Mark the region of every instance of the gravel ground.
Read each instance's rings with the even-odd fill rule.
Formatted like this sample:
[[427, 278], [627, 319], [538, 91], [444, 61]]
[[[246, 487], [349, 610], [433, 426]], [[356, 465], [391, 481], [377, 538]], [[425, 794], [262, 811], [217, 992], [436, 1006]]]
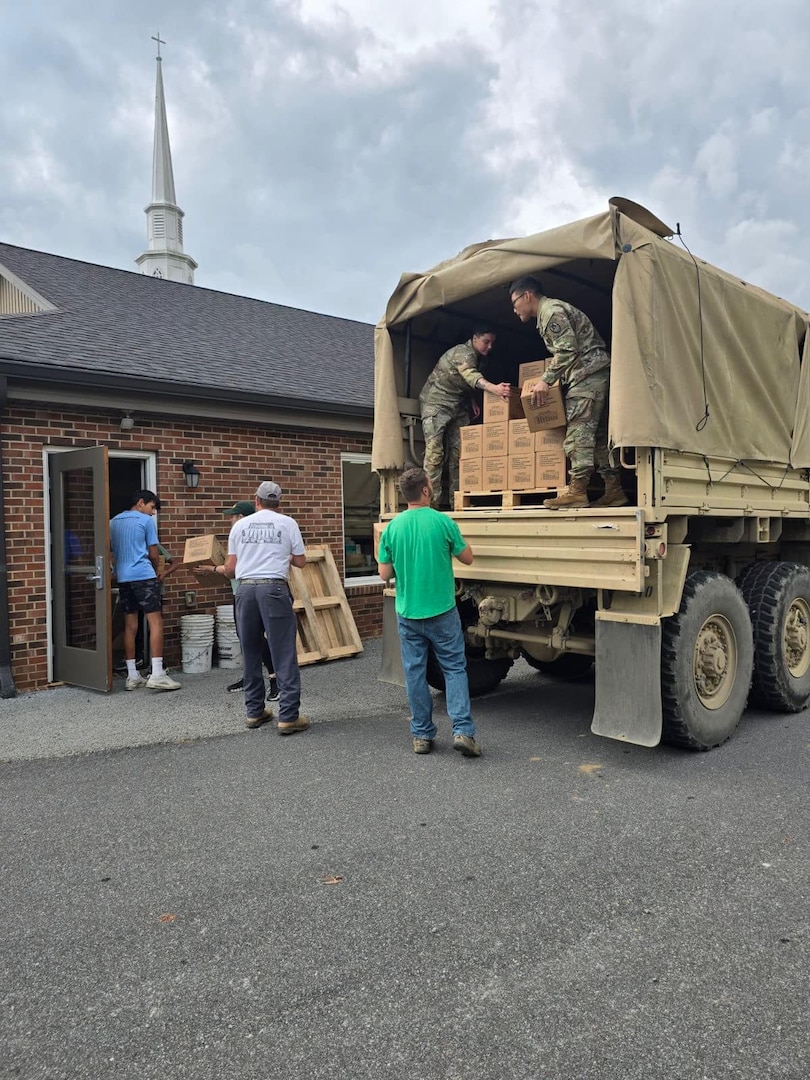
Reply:
[[[245, 732], [243, 695], [225, 693], [225, 687], [239, 677], [240, 671], [213, 669], [208, 673], [191, 675], [173, 671], [173, 675], [183, 686], [177, 692], [124, 691], [124, 679], [116, 677], [112, 695], [67, 686], [25, 694], [9, 700], [0, 700], [0, 761], [32, 760], [167, 743], [175, 743]], [[302, 710], [314, 723], [371, 716], [382, 710], [408, 718], [404, 689], [377, 680], [383, 644], [380, 639], [366, 643], [364, 652], [355, 657], [302, 667]]]

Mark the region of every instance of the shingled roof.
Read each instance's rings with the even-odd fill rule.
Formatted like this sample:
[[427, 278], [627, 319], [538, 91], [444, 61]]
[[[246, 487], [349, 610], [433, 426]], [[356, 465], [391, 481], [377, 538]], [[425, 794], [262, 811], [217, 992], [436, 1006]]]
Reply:
[[372, 325], [110, 268], [0, 243], [0, 276], [4, 267], [55, 307], [38, 313], [0, 316], [0, 372], [103, 386], [133, 386], [210, 398], [214, 394], [228, 400], [260, 399], [273, 405], [370, 415], [373, 407], [373, 329]]

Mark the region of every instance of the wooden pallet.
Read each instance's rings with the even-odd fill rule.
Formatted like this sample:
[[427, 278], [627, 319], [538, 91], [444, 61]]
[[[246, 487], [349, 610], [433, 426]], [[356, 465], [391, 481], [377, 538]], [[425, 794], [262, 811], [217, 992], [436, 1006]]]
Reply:
[[456, 492], [454, 502], [454, 511], [460, 511], [474, 509], [500, 509], [505, 510], [526, 507], [541, 507], [545, 499], [556, 497], [558, 493], [557, 489], [540, 488], [540, 489], [468, 492]]
[[298, 619], [297, 652], [299, 666], [356, 655], [364, 650], [331, 550], [327, 544], [306, 547], [307, 564], [304, 568], [290, 567], [290, 586]]

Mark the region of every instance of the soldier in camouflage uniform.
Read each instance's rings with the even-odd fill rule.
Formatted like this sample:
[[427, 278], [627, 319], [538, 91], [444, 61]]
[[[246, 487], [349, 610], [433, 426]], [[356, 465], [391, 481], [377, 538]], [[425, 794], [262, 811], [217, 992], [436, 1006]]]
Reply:
[[474, 389], [481, 389], [507, 399], [512, 391], [509, 383], [492, 384], [480, 371], [494, 344], [496, 334], [484, 327], [475, 329], [470, 340], [452, 348], [442, 355], [426, 381], [420, 395], [421, 416], [425, 447], [423, 466], [433, 486], [433, 506], [440, 505], [442, 471], [446, 455], [448, 464], [449, 500], [452, 507], [459, 480], [460, 428], [470, 423], [469, 409]]
[[509, 290], [515, 314], [525, 323], [535, 318], [537, 329], [552, 357], [545, 373], [532, 391], [532, 404], [542, 404], [548, 387], [560, 383], [565, 392], [565, 406], [567, 426], [564, 449], [569, 461], [570, 481], [568, 491], [543, 503], [547, 509], [588, 507], [587, 487], [595, 465], [605, 482], [605, 494], [593, 506], [621, 506], [629, 502], [621, 487], [619, 470], [610, 464], [607, 445], [607, 405], [610, 371], [610, 358], [604, 342], [591, 321], [582, 311], [563, 301], [545, 296], [538, 278], [527, 276], [514, 282]]

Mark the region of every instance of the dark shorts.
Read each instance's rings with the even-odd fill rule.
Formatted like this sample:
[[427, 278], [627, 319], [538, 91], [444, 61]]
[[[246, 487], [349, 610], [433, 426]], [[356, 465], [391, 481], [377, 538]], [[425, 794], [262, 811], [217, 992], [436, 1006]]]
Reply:
[[147, 580], [119, 583], [119, 600], [122, 611], [126, 614], [132, 614], [141, 611], [146, 613], [159, 612], [162, 608], [162, 601], [159, 583], [157, 577]]

